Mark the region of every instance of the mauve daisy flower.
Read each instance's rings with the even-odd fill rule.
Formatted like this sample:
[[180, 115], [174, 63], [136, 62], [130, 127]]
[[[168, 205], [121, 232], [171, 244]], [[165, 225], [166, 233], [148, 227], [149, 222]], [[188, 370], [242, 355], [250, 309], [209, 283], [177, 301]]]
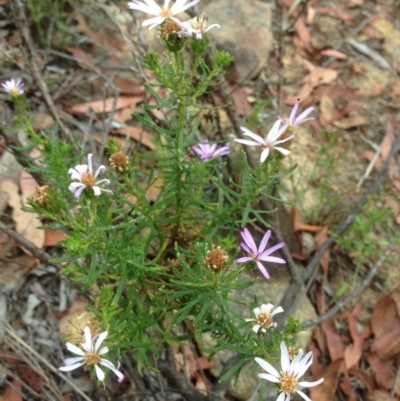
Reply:
[[268, 256], [273, 252], [283, 247], [286, 243], [282, 242], [266, 250], [265, 249], [267, 245], [269, 239], [271, 235], [271, 230], [268, 230], [264, 236], [259, 247], [257, 247], [251, 234], [247, 228], [243, 228], [245, 229], [240, 233], [245, 242], [240, 244], [243, 249], [251, 255], [249, 256], [240, 258], [235, 261], [238, 263], [242, 263], [250, 261], [255, 261], [259, 269], [266, 279], [269, 279], [270, 277], [265, 267], [260, 261], [279, 263], [285, 264], [286, 263], [284, 259], [278, 257]]
[[284, 148], [277, 146], [278, 145], [291, 140], [295, 137], [292, 134], [288, 137], [281, 140], [278, 140], [286, 131], [289, 125], [290, 124], [286, 123], [280, 128], [281, 121], [277, 120], [272, 127], [265, 139], [242, 126], [240, 130], [244, 131], [244, 136], [248, 136], [254, 139], [254, 141], [243, 139], [234, 139], [234, 141], [247, 145], [255, 146], [259, 146], [263, 149], [260, 158], [260, 162], [263, 163], [267, 158], [269, 154], [271, 149], [275, 149], [285, 156], [289, 155], [290, 151]]
[[[82, 349], [71, 343], [66, 343], [67, 350], [79, 356], [65, 359], [64, 362], [65, 366], [60, 367], [59, 370], [64, 371], [70, 371], [78, 368], [84, 365], [88, 367], [94, 366], [98, 380], [103, 381], [105, 377], [105, 372], [97, 365], [101, 365], [113, 371], [117, 375], [119, 383], [123, 380], [124, 376], [114, 365], [113, 363], [100, 357], [109, 352], [107, 345], [99, 350], [101, 345], [109, 333], [106, 331], [93, 338], [92, 337], [89, 327], [87, 326], [84, 328], [85, 342], [81, 345]], [[94, 340], [98, 337], [96, 341]]]
[[272, 327], [276, 327], [278, 325], [272, 321], [272, 317], [276, 314], [284, 311], [282, 307], [280, 306], [274, 309], [274, 306], [270, 303], [266, 304], [261, 304], [261, 308], [257, 307], [253, 311], [257, 319], [246, 319], [246, 321], [255, 321], [258, 323], [251, 328], [256, 334], [261, 328], [261, 332], [265, 333], [268, 328]]
[[309, 107], [304, 111], [297, 117], [296, 116], [299, 106], [300, 105], [297, 101], [294, 105], [292, 110], [288, 121], [285, 121], [283, 118], [279, 117], [279, 119], [284, 123], [289, 123], [289, 126], [292, 127], [305, 123], [307, 121], [314, 120], [314, 118], [306, 118], [314, 109], [313, 107]]
[[141, 1], [137, 0], [134, 0], [128, 3], [128, 7], [131, 9], [142, 11], [155, 17], [145, 20], [142, 24], [142, 26], [146, 26], [150, 25], [149, 29], [155, 28], [154, 27], [163, 23], [165, 19], [172, 19], [176, 21], [180, 21], [173, 17], [173, 16], [182, 12], [186, 10], [199, 2], [201, 0], [194, 0], [186, 4], [188, 0], [176, 0], [174, 4], [170, 8], [169, 6], [170, 0], [165, 0], [162, 8], [153, 0], [145, 0]]
[[11, 79], [1, 84], [4, 90], [12, 96], [16, 97], [23, 94], [24, 90], [23, 89], [24, 85], [21, 80], [21, 79]]
[[93, 154], [88, 154], [88, 164], [78, 165], [75, 167], [68, 170], [68, 174], [70, 174], [72, 180], [77, 180], [80, 182], [72, 182], [69, 186], [69, 190], [74, 193], [75, 198], [78, 200], [83, 190], [88, 187], [93, 189], [94, 195], [97, 196], [101, 195], [101, 192], [108, 192], [112, 194], [112, 191], [97, 186], [101, 183], [108, 185], [110, 184], [110, 180], [106, 179], [101, 180], [96, 182], [96, 179], [100, 172], [105, 171], [105, 165], [100, 165], [93, 176], [93, 171], [92, 160]]
[[198, 40], [201, 40], [203, 35], [208, 31], [213, 28], [220, 29], [220, 25], [216, 24], [208, 25], [208, 22], [201, 15], [200, 17], [196, 17], [189, 20], [190, 21], [182, 22], [179, 25], [181, 26], [182, 30], [178, 32], [178, 36], [181, 37], [185, 36], [190, 37], [196, 36], [194, 37]]
[[262, 373], [258, 374], [258, 377], [277, 384], [279, 388], [280, 393], [276, 401], [290, 401], [291, 395], [295, 393], [299, 394], [305, 401], [313, 401], [300, 389], [303, 387], [313, 387], [323, 382], [325, 378], [322, 378], [314, 382], [298, 381], [301, 376], [303, 376], [312, 363], [312, 352], [307, 353], [303, 358], [303, 351], [300, 349], [297, 354], [291, 362], [289, 357], [288, 350], [285, 343], [283, 341], [280, 346], [281, 350], [281, 371], [279, 372], [270, 364], [266, 361], [256, 357], [255, 360], [267, 373]]
[[230, 149], [229, 146], [224, 146], [217, 149], [217, 143], [209, 144], [207, 140], [202, 143], [192, 147], [193, 151], [194, 151], [199, 155], [202, 160], [207, 161], [218, 156], [222, 156], [226, 155], [230, 153]]

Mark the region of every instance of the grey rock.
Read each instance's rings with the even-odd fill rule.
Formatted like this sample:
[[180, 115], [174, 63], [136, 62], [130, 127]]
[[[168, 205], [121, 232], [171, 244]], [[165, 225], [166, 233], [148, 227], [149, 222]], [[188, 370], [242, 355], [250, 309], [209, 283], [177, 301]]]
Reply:
[[258, 75], [267, 64], [270, 52], [272, 48], [271, 17], [271, 6], [256, 0], [236, 0], [233, 2], [229, 0], [214, 1], [202, 8], [203, 13], [208, 19], [209, 24], [219, 23], [221, 27], [219, 30], [215, 29], [210, 30], [207, 34], [214, 40], [218, 49], [227, 51], [233, 56], [234, 60], [233, 64], [229, 67], [226, 73], [226, 78], [230, 81], [241, 82], [246, 79], [251, 79]]

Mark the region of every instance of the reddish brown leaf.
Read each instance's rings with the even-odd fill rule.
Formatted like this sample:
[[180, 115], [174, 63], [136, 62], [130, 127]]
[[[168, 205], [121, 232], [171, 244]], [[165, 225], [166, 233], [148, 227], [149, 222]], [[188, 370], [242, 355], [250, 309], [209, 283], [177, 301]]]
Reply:
[[247, 116], [251, 115], [252, 111], [251, 105], [249, 103], [247, 99], [247, 94], [244, 88], [240, 86], [236, 88], [235, 89], [235, 90], [231, 92], [231, 96], [236, 109], [238, 114], [241, 116]]
[[333, 49], [325, 49], [320, 52], [320, 54], [325, 56], [338, 58], [339, 59], [346, 59], [347, 57], [347, 55], [337, 50]]
[[361, 309], [361, 303], [357, 303], [357, 304], [353, 310], [348, 316], [348, 322], [349, 328], [353, 342], [345, 349], [344, 354], [345, 364], [347, 370], [357, 365], [361, 357], [362, 353], [362, 342], [361, 335], [358, 331], [357, 326], [357, 319], [360, 313]]
[[355, 115], [353, 116], [344, 118], [340, 120], [332, 122], [334, 123], [332, 124], [338, 128], [346, 130], [346, 129], [353, 128], [359, 126], [366, 125], [368, 124], [368, 120], [364, 117], [359, 115]]
[[65, 239], [65, 233], [59, 230], [54, 230], [46, 229], [45, 232], [45, 237], [44, 246], [54, 246]]
[[365, 356], [369, 364], [371, 369], [374, 373], [375, 379], [380, 388], [391, 389], [395, 379], [395, 374], [392, 369], [391, 362], [387, 361], [380, 360], [380, 359], [376, 354], [372, 354], [368, 353]]
[[128, 107], [132, 105], [136, 105], [142, 101], [143, 101], [144, 97], [140, 95], [141, 96], [119, 96], [116, 102], [114, 97], [84, 103], [75, 105], [70, 108], [69, 112], [76, 114], [86, 114], [90, 109], [97, 113], [103, 113], [110, 112], [113, 110], [119, 110]]
[[78, 63], [81, 68], [86, 70], [93, 71], [100, 71], [100, 69], [96, 64], [94, 61], [87, 52], [80, 48], [69, 46], [68, 48], [67, 46], [67, 51], [72, 54], [73, 57], [76, 58]]
[[324, 382], [318, 386], [310, 388], [310, 398], [314, 400], [333, 401], [335, 398], [335, 394], [339, 379], [340, 374], [343, 370], [342, 363], [343, 365], [343, 360], [339, 359], [330, 364], [323, 372]]
[[144, 93], [144, 86], [139, 83], [138, 82], [131, 79], [116, 77], [113, 82], [119, 89], [121, 95], [132, 96], [136, 96], [143, 95]]
[[311, 37], [309, 32], [302, 17], [299, 17], [296, 21], [295, 25], [295, 29], [298, 36], [300, 40], [302, 45], [305, 49], [309, 51], [312, 49], [311, 42]]
[[340, 337], [337, 333], [335, 328], [334, 323], [332, 318], [331, 318], [322, 323], [322, 328], [326, 338], [326, 342], [328, 349], [330, 357], [332, 361], [343, 360], [344, 354], [343, 345]]
[[392, 321], [396, 319], [397, 313], [395, 306], [390, 296], [384, 295], [378, 302], [375, 307], [371, 317], [371, 326], [373, 334], [378, 337], [384, 333], [390, 325]]
[[138, 143], [147, 147], [150, 149], [154, 149], [155, 148], [152, 135], [138, 127], [122, 127], [124, 128], [117, 129], [112, 131], [113, 134], [120, 134], [126, 136], [128, 135], [129, 137], [138, 142]]
[[11, 384], [6, 385], [4, 389], [4, 400], [7, 401], [23, 401], [23, 399], [21, 395], [22, 393], [22, 386], [20, 382], [15, 379], [12, 379], [10, 383]]

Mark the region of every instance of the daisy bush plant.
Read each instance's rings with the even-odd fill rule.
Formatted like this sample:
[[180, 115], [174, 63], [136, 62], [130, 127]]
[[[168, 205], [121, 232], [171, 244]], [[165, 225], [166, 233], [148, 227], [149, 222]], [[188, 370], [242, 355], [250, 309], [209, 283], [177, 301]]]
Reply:
[[[52, 132], [34, 130], [22, 106], [15, 122], [26, 126], [30, 141], [24, 151], [34, 148], [41, 152], [29, 169], [39, 175], [45, 184], [30, 198], [28, 211], [39, 213], [48, 228], [63, 230], [67, 236], [63, 242], [64, 256], [52, 261], [63, 265], [62, 271], [83, 293], [94, 287], [88, 308], [65, 333], [66, 358], [59, 369], [72, 374], [79, 369], [87, 369], [98, 381], [105, 382], [110, 371], [120, 381], [126, 380], [123, 367], [118, 362], [124, 354], [133, 358], [140, 373], [145, 369], [157, 369], [157, 361], [171, 345], [193, 340], [212, 356], [219, 351], [229, 349], [241, 354], [238, 362], [219, 379], [224, 380], [240, 371], [244, 364], [258, 362], [267, 372], [259, 377], [278, 385], [279, 401], [288, 399], [295, 392], [304, 397], [303, 389], [307, 382], [298, 382], [313, 360], [309, 353], [303, 359], [301, 349], [290, 363], [287, 346], [296, 349], [296, 335], [300, 330], [299, 322], [290, 317], [283, 327], [277, 327], [273, 316], [284, 311], [279, 305], [273, 306], [266, 290], [261, 305], [256, 297], [248, 307], [248, 317], [241, 317], [234, 310], [235, 290], [251, 287], [256, 280], [264, 280], [266, 287], [274, 278], [269, 267], [273, 263], [284, 269], [286, 261], [280, 252], [286, 243], [276, 241], [270, 215], [275, 210], [261, 210], [257, 204], [261, 197], [273, 198], [279, 179], [292, 171], [283, 168], [282, 161], [290, 152], [290, 143], [295, 140], [295, 126], [304, 122], [311, 108], [297, 116], [298, 104], [294, 106], [289, 121], [278, 119], [262, 129], [242, 127], [239, 136], [211, 141], [201, 125], [200, 116], [206, 106], [204, 100], [220, 82], [220, 75], [232, 60], [228, 53], [215, 49], [209, 54], [210, 42], [207, 34], [210, 29], [223, 29], [223, 21], [207, 21], [201, 16], [182, 22], [177, 15], [199, 2], [182, 0], [161, 4], [152, 0], [128, 2], [132, 13], [145, 13], [149, 18], [143, 21], [144, 29], [156, 29], [165, 47], [161, 54], [150, 49], [142, 63], [152, 76], [151, 83], [144, 84], [151, 101], [142, 104], [141, 111], [132, 115], [136, 124], [153, 133], [153, 150], [138, 146], [134, 154], [124, 154], [117, 139], [110, 136], [104, 145], [107, 155], [101, 155], [93, 151], [76, 152], [76, 144], [63, 142]], [[19, 79], [2, 84], [14, 103], [23, 94], [23, 86]], [[205, 333], [211, 334], [217, 344], [208, 349], [202, 340]], [[251, 167], [246, 154], [250, 150], [258, 164]], [[244, 271], [254, 271], [254, 280], [243, 279]], [[282, 363], [281, 374], [272, 365], [280, 359]], [[154, 110], [165, 115], [164, 119], [154, 118]]]

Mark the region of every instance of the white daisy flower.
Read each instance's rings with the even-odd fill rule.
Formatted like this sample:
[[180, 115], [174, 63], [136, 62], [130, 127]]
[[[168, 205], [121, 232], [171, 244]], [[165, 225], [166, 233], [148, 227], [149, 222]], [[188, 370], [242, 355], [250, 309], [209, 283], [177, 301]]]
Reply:
[[300, 382], [298, 380], [306, 371], [312, 363], [312, 352], [307, 353], [303, 358], [303, 351], [300, 349], [297, 354], [291, 362], [289, 357], [288, 350], [285, 343], [283, 341], [280, 346], [281, 350], [281, 371], [280, 373], [270, 364], [264, 360], [256, 357], [255, 360], [267, 373], [261, 373], [257, 375], [262, 379], [265, 379], [278, 385], [280, 393], [276, 401], [290, 401], [291, 395], [295, 393], [299, 394], [305, 401], [313, 401], [300, 389], [303, 387], [313, 387], [323, 382], [325, 378], [322, 378], [314, 382], [308, 382], [304, 381]]
[[1, 84], [1, 85], [5, 91], [6, 92], [15, 97], [23, 94], [24, 90], [23, 89], [24, 85], [21, 80], [21, 79], [11, 79], [7, 81]]
[[261, 308], [257, 307], [253, 311], [257, 319], [246, 319], [246, 321], [255, 321], [258, 323], [251, 328], [256, 334], [260, 329], [264, 334], [269, 327], [275, 327], [278, 325], [272, 321], [272, 317], [276, 314], [284, 311], [282, 307], [280, 306], [274, 309], [274, 306], [270, 303], [266, 304], [261, 304]]
[[[65, 366], [60, 367], [59, 370], [64, 371], [70, 371], [78, 368], [84, 365], [88, 367], [94, 366], [98, 380], [104, 381], [105, 375], [104, 371], [97, 365], [101, 365], [113, 371], [117, 375], [119, 383], [123, 380], [124, 376], [119, 370], [115, 367], [113, 363], [100, 357], [109, 351], [107, 345], [99, 350], [101, 345], [109, 333], [106, 331], [92, 338], [90, 330], [87, 325], [84, 329], [85, 342], [81, 345], [82, 349], [71, 343], [66, 343], [66, 346], [69, 351], [79, 356], [65, 359], [64, 362]], [[96, 341], [94, 340], [98, 337]]]
[[71, 176], [71, 180], [77, 180], [80, 182], [72, 182], [69, 186], [69, 190], [74, 193], [75, 198], [78, 199], [85, 188], [89, 187], [93, 189], [95, 197], [101, 195], [101, 192], [108, 192], [112, 194], [112, 191], [97, 186], [101, 183], [108, 185], [110, 184], [110, 180], [106, 179], [101, 180], [96, 182], [96, 179], [100, 172], [105, 171], [105, 165], [100, 165], [93, 176], [93, 171], [92, 160], [93, 154], [88, 154], [88, 164], [78, 165], [75, 167], [68, 170], [68, 172]]
[[195, 36], [196, 40], [201, 40], [203, 35], [208, 31], [213, 28], [220, 29], [220, 25], [216, 24], [208, 25], [208, 22], [202, 16], [193, 18], [188, 21], [180, 23], [182, 30], [178, 32], [178, 36], [181, 37], [186, 36], [190, 37]]
[[290, 151], [284, 148], [277, 146], [282, 143], [289, 141], [294, 138], [294, 135], [291, 135], [281, 140], [278, 140], [286, 131], [290, 123], [286, 123], [280, 128], [281, 121], [277, 120], [272, 127], [265, 139], [242, 126], [241, 129], [245, 133], [242, 135], [251, 137], [254, 141], [243, 139], [234, 139], [234, 141], [247, 145], [254, 146], [260, 146], [263, 150], [260, 157], [260, 162], [263, 163], [267, 158], [269, 154], [271, 149], [275, 149], [285, 156], [289, 155]]
[[142, 11], [155, 17], [145, 20], [142, 24], [142, 26], [146, 26], [150, 25], [149, 30], [163, 23], [165, 19], [172, 19], [178, 22], [180, 21], [172, 16], [182, 12], [186, 10], [199, 2], [201, 0], [194, 0], [186, 4], [188, 0], [176, 0], [174, 4], [170, 8], [169, 6], [170, 0], [165, 0], [162, 8], [153, 0], [145, 0], [141, 1], [137, 0], [134, 0], [128, 3], [128, 7], [131, 9]]

